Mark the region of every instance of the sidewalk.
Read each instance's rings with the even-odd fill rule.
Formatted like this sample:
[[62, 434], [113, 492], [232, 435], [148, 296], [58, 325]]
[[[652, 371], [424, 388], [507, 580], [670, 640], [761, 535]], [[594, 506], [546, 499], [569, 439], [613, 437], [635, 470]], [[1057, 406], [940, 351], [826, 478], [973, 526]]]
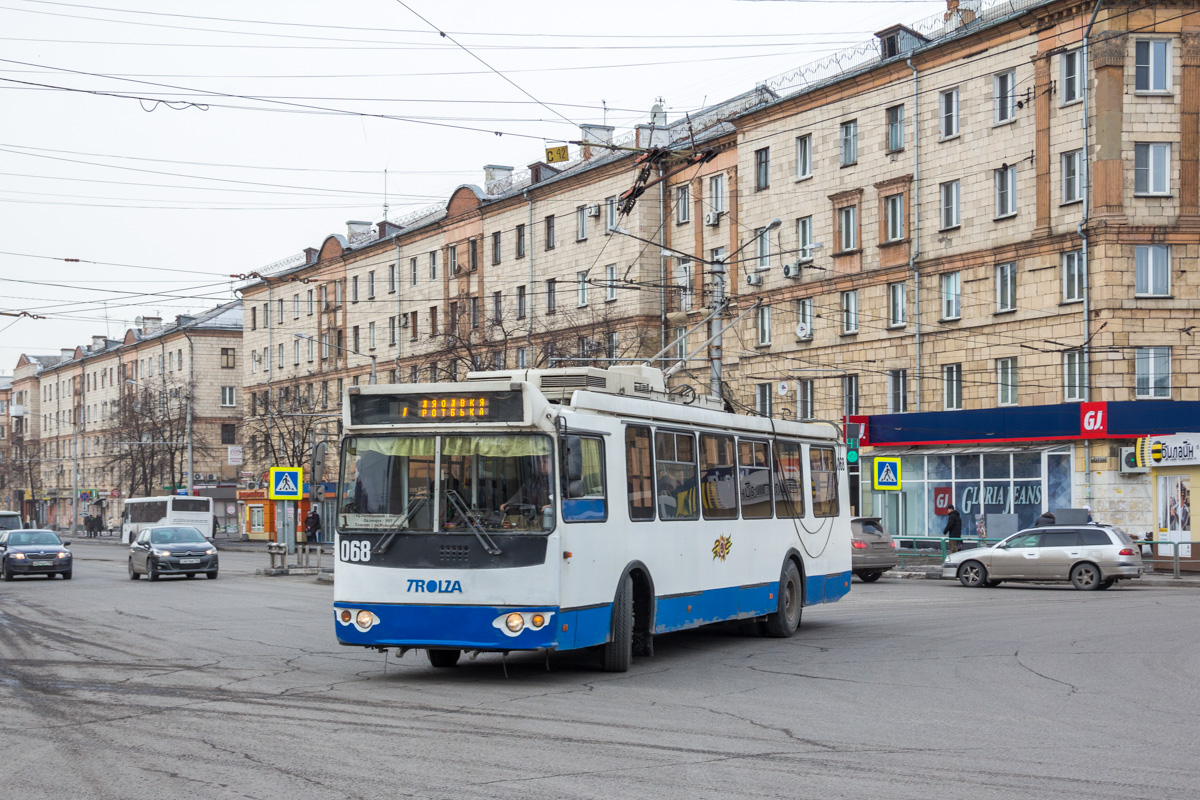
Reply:
[[[265, 556], [267, 552], [266, 546], [271, 543], [264, 541], [252, 541], [233, 539], [227, 539], [219, 537], [211, 540], [219, 551], [260, 553]], [[127, 546], [122, 543], [119, 534], [106, 534], [99, 537], [89, 537], [85, 535], [72, 536], [65, 532], [59, 535], [70, 541], [72, 546], [81, 544], [86, 545], [108, 545]], [[330, 541], [320, 542], [326, 554], [330, 554], [332, 550]]]

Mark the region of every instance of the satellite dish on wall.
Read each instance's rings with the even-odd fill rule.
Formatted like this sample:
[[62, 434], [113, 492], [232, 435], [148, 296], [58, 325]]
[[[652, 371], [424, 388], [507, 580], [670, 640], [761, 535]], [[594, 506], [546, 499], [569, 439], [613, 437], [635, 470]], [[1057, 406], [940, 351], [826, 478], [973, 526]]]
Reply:
[[810, 326], [805, 322], [801, 322], [797, 324], [795, 332], [797, 337], [801, 339], [807, 339], [811, 334]]
[[781, 396], [786, 396], [790, 390], [786, 381], [780, 381], [777, 386], [777, 393]]
[[139, 328], [143, 326], [144, 322], [144, 316], [137, 316], [134, 321], [135, 327]]

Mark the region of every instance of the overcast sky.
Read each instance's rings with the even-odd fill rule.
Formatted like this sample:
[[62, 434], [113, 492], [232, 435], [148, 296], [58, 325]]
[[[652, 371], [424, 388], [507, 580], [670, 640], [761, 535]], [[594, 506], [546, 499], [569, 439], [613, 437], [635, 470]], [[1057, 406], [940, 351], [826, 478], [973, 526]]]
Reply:
[[768, 78], [870, 39], [874, 32], [897, 22], [912, 22], [945, 10], [941, 0], [708, 0], [600, 3], [451, 0], [231, 1], [123, 0], [0, 0], [0, 284], [0, 311], [44, 314], [45, 320], [0, 318], [0, 373], [10, 373], [21, 351], [53, 353], [101, 334], [120, 336], [139, 314], [173, 318], [232, 298], [230, 274], [252, 271], [344, 231], [346, 219], [382, 220], [386, 198], [391, 219], [446, 198], [461, 183], [481, 185], [483, 164], [526, 165], [542, 157], [545, 143], [578, 138], [578, 123], [608, 123], [623, 132], [648, 119], [650, 106], [661, 97], [670, 118], [747, 90]]

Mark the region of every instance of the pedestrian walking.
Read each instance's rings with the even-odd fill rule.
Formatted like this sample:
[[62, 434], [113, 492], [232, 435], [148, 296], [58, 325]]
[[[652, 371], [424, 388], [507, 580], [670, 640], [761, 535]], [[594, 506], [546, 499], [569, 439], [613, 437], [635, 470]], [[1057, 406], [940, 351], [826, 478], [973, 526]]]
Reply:
[[317, 510], [314, 506], [310, 511], [305, 520], [305, 524], [304, 529], [306, 534], [306, 538], [309, 543], [315, 543], [320, 542], [322, 529], [321, 524], [321, 519]]
[[1055, 515], [1050, 511], [1048, 510], [1039, 517], [1035, 523], [1035, 527], [1039, 527], [1052, 526], [1057, 524]]
[[957, 552], [961, 543], [961, 536], [962, 522], [961, 517], [955, 506], [952, 503], [948, 508], [948, 512], [943, 534], [948, 540], [948, 547], [950, 552]]

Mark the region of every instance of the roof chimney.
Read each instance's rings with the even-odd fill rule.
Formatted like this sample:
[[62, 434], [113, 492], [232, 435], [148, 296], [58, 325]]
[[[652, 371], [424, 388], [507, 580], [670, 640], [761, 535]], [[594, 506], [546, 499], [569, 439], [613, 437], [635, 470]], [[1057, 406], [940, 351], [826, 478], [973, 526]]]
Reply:
[[943, 16], [945, 27], [949, 31], [972, 22], [978, 17], [981, 5], [980, 0], [947, 0], [947, 10]]
[[98, 352], [105, 349], [107, 340], [105, 336], [92, 336], [92, 344], [90, 349], [94, 352]]
[[484, 165], [484, 193], [490, 195], [498, 193], [509, 187], [502, 185], [493, 187], [494, 184], [504, 184], [511, 181], [514, 168], [510, 166], [496, 165]]
[[142, 331], [144, 335], [147, 335], [156, 332], [162, 328], [162, 317], [154, 317], [146, 316], [142, 318]]
[[666, 146], [669, 142], [669, 135], [667, 129], [667, 120], [665, 112], [660, 104], [656, 103], [651, 110], [651, 124], [640, 124], [636, 126], [636, 147], [641, 148], [657, 147]]
[[375, 236], [373, 223], [365, 221], [347, 221], [347, 239], [350, 247], [357, 247], [368, 243], [374, 240]]
[[60, 350], [61, 361], [69, 361], [74, 359], [75, 351], [74, 349], [68, 349], [64, 348]]
[[611, 126], [588, 124], [581, 124], [580, 128], [583, 144], [581, 149], [582, 159], [587, 160], [593, 157], [594, 151], [592, 144], [607, 144], [611, 142], [615, 129]]

